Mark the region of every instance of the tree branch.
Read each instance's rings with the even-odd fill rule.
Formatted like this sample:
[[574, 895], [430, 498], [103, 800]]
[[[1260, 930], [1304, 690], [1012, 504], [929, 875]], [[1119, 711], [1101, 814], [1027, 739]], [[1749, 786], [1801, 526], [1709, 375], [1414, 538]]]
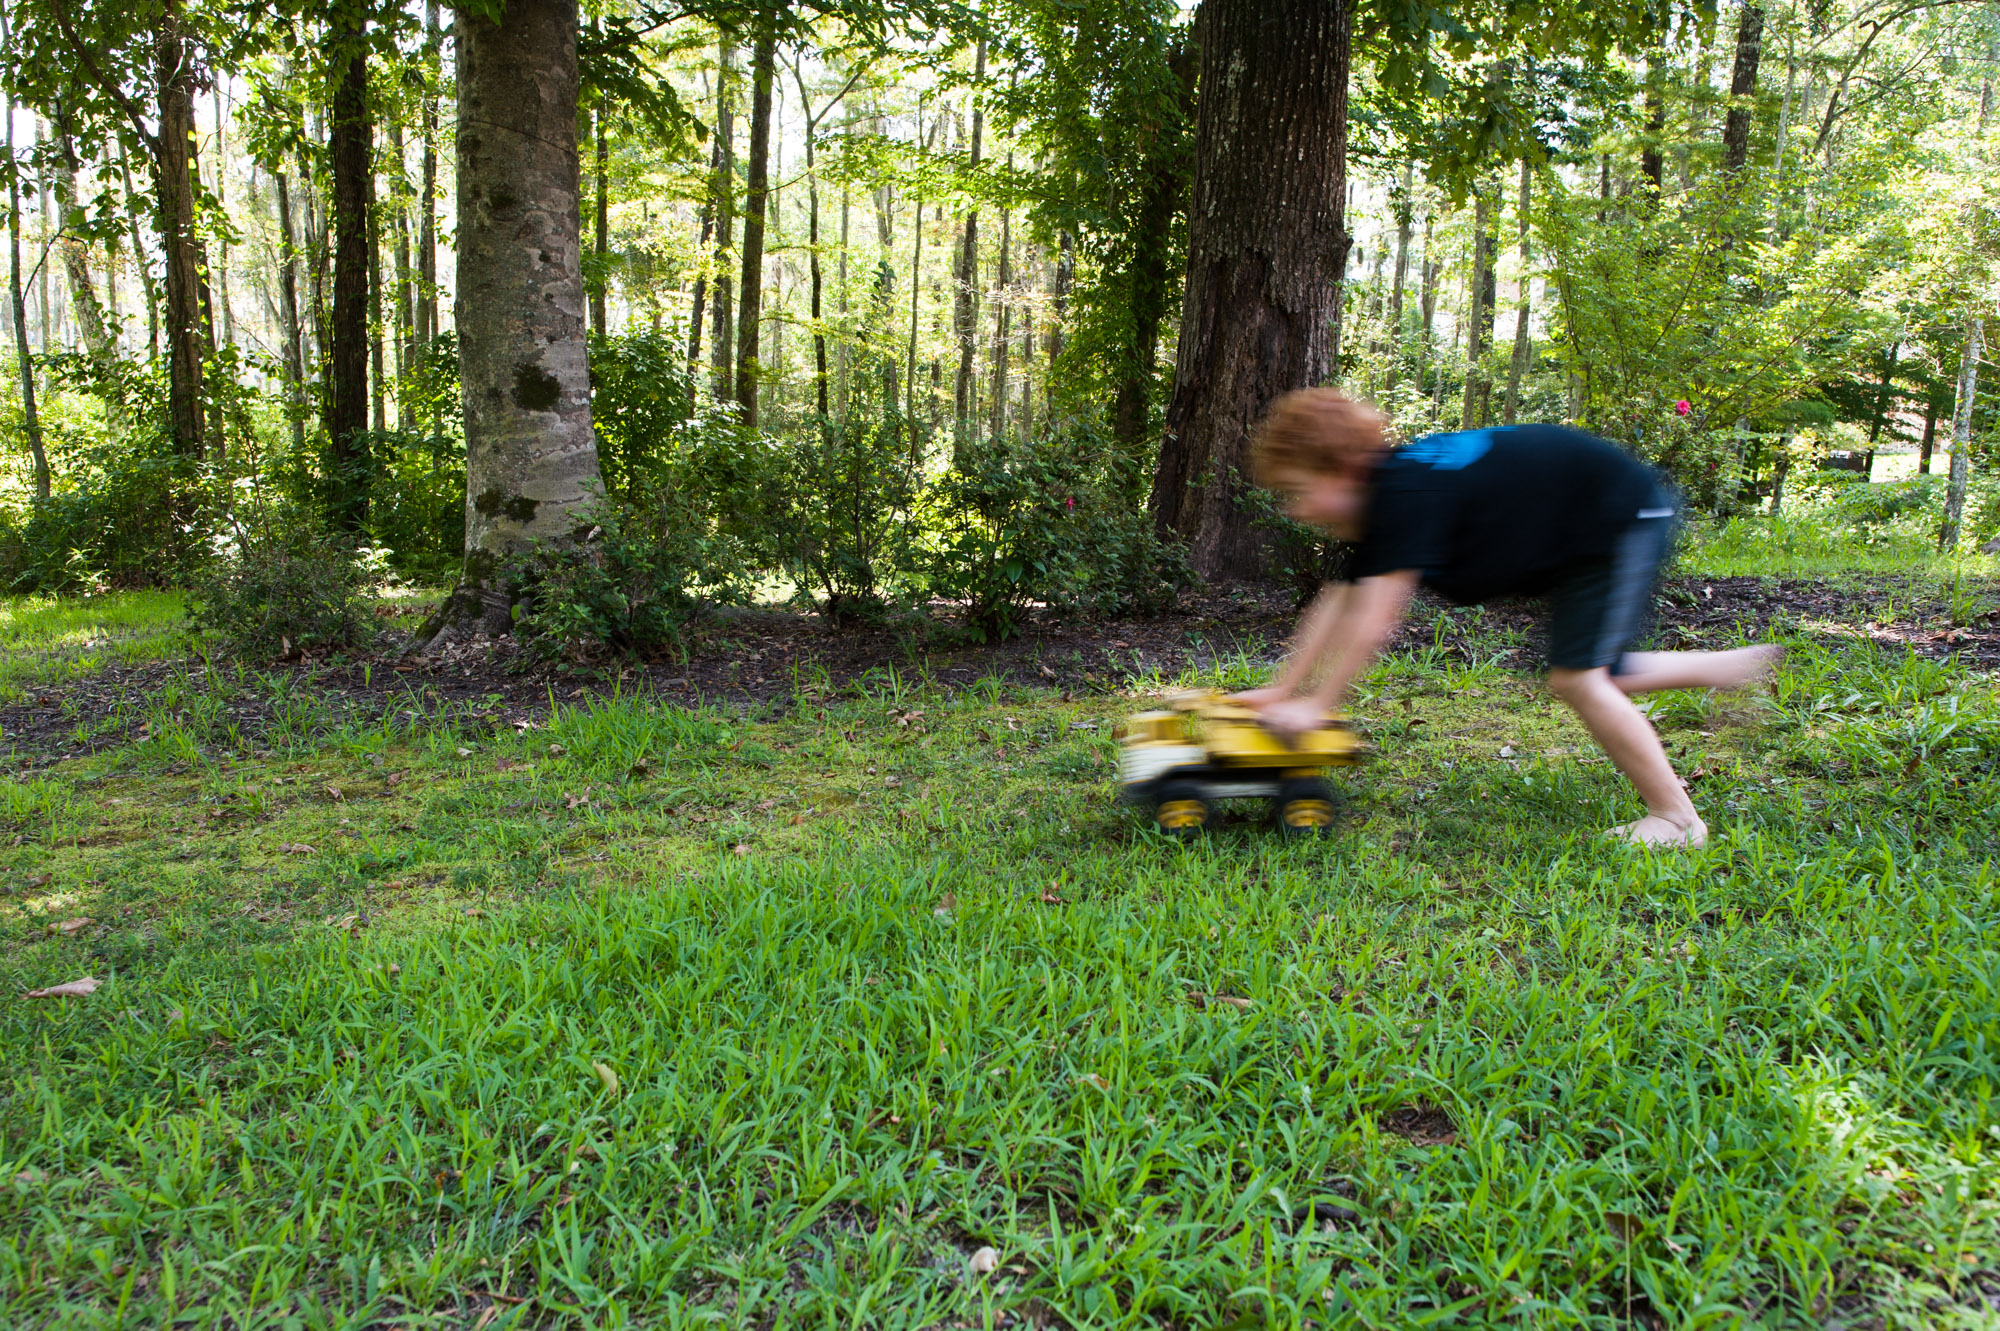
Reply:
[[141, 141], [149, 151], [149, 167], [157, 178], [159, 146], [158, 137], [145, 127], [142, 109], [124, 91], [116, 81], [106, 76], [93, 58], [89, 48], [78, 36], [68, 14], [65, 0], [49, 0], [50, 9], [63, 36], [91, 81], [124, 112]]

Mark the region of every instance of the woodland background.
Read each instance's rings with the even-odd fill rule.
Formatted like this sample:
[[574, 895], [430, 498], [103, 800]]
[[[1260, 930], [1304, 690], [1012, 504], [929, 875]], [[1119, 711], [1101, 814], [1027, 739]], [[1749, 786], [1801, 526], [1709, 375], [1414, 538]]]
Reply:
[[[0, 413], [0, 580], [15, 592], [195, 585], [215, 628], [293, 644], [343, 639], [351, 588], [388, 577], [485, 591], [434, 622], [523, 623], [555, 650], [656, 650], [708, 601], [793, 598], [844, 624], [927, 607], [988, 638], [1013, 633], [1028, 606], [1158, 609], [1195, 577], [1315, 581], [1338, 554], [1271, 511], [1240, 479], [1246, 428], [1277, 391], [1327, 381], [1379, 402], [1403, 433], [1519, 420], [1574, 421], [1668, 469], [1708, 517], [1755, 522], [1804, 499], [1859, 524], [1920, 516], [1949, 550], [1991, 534], [1980, 361], [1997, 241], [1989, 138], [2000, 15], [1978, 3], [1359, 5], [1138, 0], [572, 6], [10, 0], [7, 19], [10, 385]], [[518, 201], [555, 220], [538, 243], [571, 285], [559, 300], [466, 278], [465, 235]], [[564, 120], [547, 155], [468, 149], [490, 98]], [[513, 337], [577, 350], [533, 407], [487, 347]], [[506, 453], [500, 438], [563, 439], [563, 498], [507, 507], [554, 463]], [[466, 33], [498, 45], [540, 32], [490, 88], [463, 67]], [[1891, 484], [1821, 464], [1852, 453]]]

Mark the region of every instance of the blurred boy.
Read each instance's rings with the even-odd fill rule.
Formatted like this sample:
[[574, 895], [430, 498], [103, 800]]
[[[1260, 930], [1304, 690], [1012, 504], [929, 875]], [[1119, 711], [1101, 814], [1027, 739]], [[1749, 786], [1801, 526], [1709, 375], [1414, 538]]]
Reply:
[[1281, 398], [1262, 425], [1251, 456], [1256, 480], [1282, 497], [1290, 515], [1355, 545], [1351, 583], [1329, 584], [1302, 618], [1290, 652], [1273, 684], [1238, 696], [1259, 711], [1265, 725], [1288, 739], [1323, 723], [1399, 622], [1419, 583], [1458, 604], [1506, 596], [1547, 594], [1550, 600], [1549, 683], [1641, 795], [1648, 813], [1609, 834], [1640, 844], [1699, 847], [1708, 834], [1651, 725], [1629, 696], [1664, 689], [1734, 687], [1768, 675], [1782, 649], [1762, 645], [1718, 652], [1634, 653], [1626, 648], [1643, 627], [1674, 525], [1675, 502], [1651, 471], [1608, 442], [1568, 428], [1535, 425], [1433, 435], [1391, 452], [1378, 413], [1329, 389], [1308, 389]]

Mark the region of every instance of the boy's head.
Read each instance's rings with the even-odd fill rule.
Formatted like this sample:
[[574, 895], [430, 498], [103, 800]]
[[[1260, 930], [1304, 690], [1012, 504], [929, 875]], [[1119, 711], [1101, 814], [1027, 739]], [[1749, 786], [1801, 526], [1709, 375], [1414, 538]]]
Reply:
[[1250, 461], [1254, 480], [1281, 496], [1290, 515], [1300, 521], [1323, 527], [1345, 540], [1359, 539], [1369, 475], [1387, 448], [1383, 417], [1372, 408], [1325, 387], [1293, 391], [1278, 400], [1259, 427], [1251, 447]]

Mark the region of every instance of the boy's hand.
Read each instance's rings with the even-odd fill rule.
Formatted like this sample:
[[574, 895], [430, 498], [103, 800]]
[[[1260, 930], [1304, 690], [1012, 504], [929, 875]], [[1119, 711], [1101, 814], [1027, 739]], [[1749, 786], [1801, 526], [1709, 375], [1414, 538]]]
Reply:
[[1259, 719], [1262, 724], [1289, 745], [1299, 736], [1322, 727], [1326, 721], [1326, 709], [1315, 700], [1308, 698], [1292, 698], [1268, 704], [1261, 709]]
[[1273, 704], [1281, 702], [1292, 696], [1291, 690], [1275, 685], [1235, 693], [1228, 695], [1228, 700], [1256, 710], [1261, 710]]

